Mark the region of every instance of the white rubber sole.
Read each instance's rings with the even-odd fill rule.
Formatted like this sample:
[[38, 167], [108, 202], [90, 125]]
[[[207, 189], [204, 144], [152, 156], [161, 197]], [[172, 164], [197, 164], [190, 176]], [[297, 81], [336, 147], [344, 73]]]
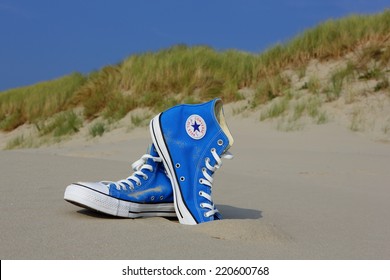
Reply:
[[174, 197], [174, 205], [176, 213], [180, 223], [183, 224], [193, 225], [197, 223], [188, 209], [182, 197], [181, 189], [180, 189], [176, 175], [173, 162], [172, 161], [163, 136], [162, 133], [160, 123], [160, 113], [151, 120], [150, 125], [150, 129], [152, 140], [157, 151], [160, 156], [163, 160], [163, 163], [166, 170], [171, 181]]
[[111, 215], [116, 216], [129, 218], [152, 217], [156, 216], [169, 217], [176, 217], [176, 215], [173, 203], [167, 203], [145, 204], [126, 201], [114, 198], [80, 184], [71, 184], [65, 189], [64, 199], [69, 202], [82, 207], [91, 209]]

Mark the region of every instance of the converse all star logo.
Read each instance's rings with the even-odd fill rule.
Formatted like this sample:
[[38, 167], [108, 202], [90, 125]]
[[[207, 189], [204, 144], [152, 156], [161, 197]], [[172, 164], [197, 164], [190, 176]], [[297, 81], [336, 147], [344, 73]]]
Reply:
[[186, 122], [185, 127], [187, 134], [192, 138], [196, 140], [203, 138], [206, 133], [207, 128], [206, 123], [202, 117], [198, 115], [192, 115], [190, 116], [189, 116]]

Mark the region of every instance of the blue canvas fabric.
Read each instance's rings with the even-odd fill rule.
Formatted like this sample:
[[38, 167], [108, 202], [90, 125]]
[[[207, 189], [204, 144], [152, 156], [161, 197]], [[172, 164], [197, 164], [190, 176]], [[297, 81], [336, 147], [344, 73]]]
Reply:
[[[123, 188], [117, 189], [114, 183], [109, 184], [109, 195], [116, 198], [123, 200], [140, 203], [173, 203], [173, 193], [170, 181], [161, 162], [154, 162], [153, 159], [147, 159], [146, 164], [152, 166], [154, 170], [143, 169], [142, 172], [148, 177], [144, 177], [139, 175], [134, 175], [140, 180], [141, 184], [138, 186], [136, 181], [129, 179], [132, 182], [133, 188], [124, 180], [125, 189]], [[154, 157], [159, 157], [153, 145], [151, 145], [149, 154]]]
[[[222, 106], [222, 101], [218, 98], [205, 103], [192, 105], [185, 104], [173, 107], [161, 113], [152, 120], [150, 126], [153, 141], [159, 154], [163, 158], [164, 165], [171, 179], [175, 195], [175, 210], [180, 222], [187, 224], [194, 224], [206, 222], [222, 218], [212, 201], [199, 194], [204, 193], [212, 197], [212, 190], [211, 186], [201, 183], [205, 180], [204, 172], [212, 176], [214, 172], [208, 169], [206, 162], [211, 166], [219, 165], [212, 153], [213, 148], [220, 158], [228, 149], [232, 141], [231, 135], [226, 126], [223, 128], [220, 122], [223, 117]], [[210, 214], [210, 209], [202, 206], [209, 204], [213, 207], [215, 213]]]
[[64, 199], [69, 202], [85, 208], [93, 209], [110, 215], [133, 218], [157, 216], [174, 217], [176, 216], [173, 203], [173, 192], [170, 180], [167, 176], [162, 162], [153, 145], [151, 145], [150, 150], [132, 165], [134, 171], [128, 178], [115, 182], [102, 181], [98, 182], [78, 182], [70, 185], [65, 189]]

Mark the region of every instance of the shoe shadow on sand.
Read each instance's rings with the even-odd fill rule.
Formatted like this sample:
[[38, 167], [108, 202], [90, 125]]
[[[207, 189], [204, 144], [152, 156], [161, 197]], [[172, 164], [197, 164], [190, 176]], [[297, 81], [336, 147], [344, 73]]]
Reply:
[[223, 219], [259, 219], [263, 217], [262, 215], [262, 211], [253, 209], [248, 209], [236, 207], [228, 205], [217, 205], [217, 209], [219, 210], [223, 217]]
[[116, 216], [114, 216], [100, 212], [96, 210], [90, 209], [88, 209], [84, 208], [86, 209], [81, 209], [77, 211], [77, 213], [90, 217], [94, 218], [107, 219], [125, 219], [127, 218]]
[[[172, 217], [168, 218], [164, 218], [159, 221], [167, 226], [170, 226], [170, 230], [182, 230], [197, 236], [200, 235], [211, 240], [225, 240], [245, 242], [265, 242], [265, 244], [284, 244], [291, 241], [292, 239], [289, 235], [272, 224], [262, 221], [262, 211], [258, 210], [242, 208], [226, 205], [217, 205], [217, 207], [223, 215], [223, 220], [221, 221], [203, 223], [196, 226], [181, 226], [177, 218]], [[76, 212], [81, 216], [93, 219], [100, 219], [109, 221], [122, 220], [126, 220], [126, 218], [108, 215], [91, 209], [81, 209]], [[135, 220], [145, 219], [149, 219], [147, 218], [138, 218]], [[154, 223], [157, 221], [153, 219], [150, 223]]]
[[[262, 218], [262, 211], [251, 209], [240, 208], [228, 205], [217, 205], [217, 207], [223, 216], [223, 219], [258, 219]], [[78, 213], [93, 218], [108, 219], [128, 219], [121, 217], [113, 216], [91, 209], [81, 209], [76, 212]], [[177, 218], [165, 218], [171, 221], [177, 221]]]

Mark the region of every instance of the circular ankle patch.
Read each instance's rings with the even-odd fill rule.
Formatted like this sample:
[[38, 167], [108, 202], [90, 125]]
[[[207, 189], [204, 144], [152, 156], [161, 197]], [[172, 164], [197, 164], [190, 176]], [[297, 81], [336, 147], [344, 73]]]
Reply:
[[189, 116], [186, 122], [185, 126], [187, 134], [192, 138], [196, 140], [203, 138], [206, 133], [207, 128], [206, 123], [202, 117], [194, 114], [194, 115]]

